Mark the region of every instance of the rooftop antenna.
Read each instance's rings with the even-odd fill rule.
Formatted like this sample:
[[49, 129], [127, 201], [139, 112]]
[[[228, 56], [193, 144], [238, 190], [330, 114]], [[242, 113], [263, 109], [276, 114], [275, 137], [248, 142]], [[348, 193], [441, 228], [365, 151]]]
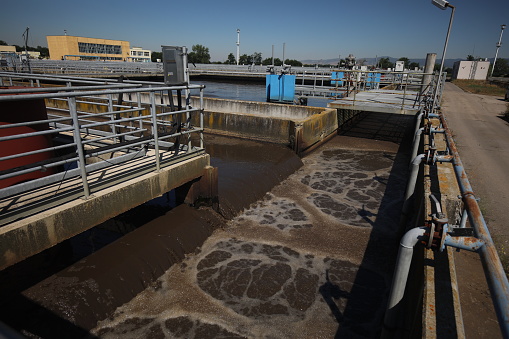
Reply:
[[237, 65], [239, 65], [239, 61], [240, 45], [240, 29], [237, 29], [237, 41], [236, 46], [237, 44], [237, 50], [236, 61]]

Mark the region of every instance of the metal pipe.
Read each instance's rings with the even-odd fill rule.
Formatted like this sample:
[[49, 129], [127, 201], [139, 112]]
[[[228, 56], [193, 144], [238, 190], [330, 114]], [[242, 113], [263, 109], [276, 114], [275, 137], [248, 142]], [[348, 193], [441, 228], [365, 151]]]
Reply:
[[139, 87], [143, 86], [140, 84], [129, 84], [115, 85], [111, 85], [91, 86], [80, 86], [52, 87], [36, 88], [1, 89], [2, 94], [22, 93], [53, 92], [71, 91], [86, 90], [96, 90], [116, 88], [128, 88]]
[[506, 25], [504, 24], [502, 25], [501, 26], [501, 31], [500, 35], [499, 40], [496, 46], [497, 47], [495, 57], [493, 63], [493, 65], [491, 71], [490, 77], [493, 77], [493, 73], [495, 65], [497, 60], [499, 49], [501, 46], [501, 44], [503, 32], [506, 27]]
[[416, 155], [417, 157], [418, 150], [420, 143], [421, 135], [424, 129], [425, 128], [421, 128], [417, 130], [414, 136], [413, 142], [413, 146], [411, 155], [411, 159], [415, 159]]
[[453, 165], [457, 180], [465, 207], [467, 211], [470, 223], [475, 232], [477, 238], [484, 242], [484, 246], [481, 247], [479, 251], [485, 274], [497, 315], [499, 324], [504, 338], [509, 338], [509, 282], [504, 270], [487, 226], [470, 184], [464, 167], [459, 156], [459, 153], [453, 140], [451, 131], [448, 127], [446, 119], [440, 113], [440, 118], [445, 131], [446, 141], [453, 157]]
[[421, 162], [422, 162], [425, 157], [425, 154], [420, 154], [413, 159], [411, 166], [410, 176], [407, 184], [402, 211], [400, 222], [400, 229], [404, 229], [406, 225], [409, 212], [410, 208], [410, 198], [414, 193], [417, 179]]
[[[97, 95], [98, 91], [92, 91], [90, 92], [84, 92], [62, 93], [35, 94], [29, 95], [10, 95], [0, 96], [0, 101], [27, 100], [51, 98], [65, 98], [71, 96], [75, 97], [78, 96], [88, 96]], [[154, 88], [143, 88], [143, 90], [139, 88], [115, 90], [114, 89], [101, 91], [101, 94], [111, 94], [130, 93], [137, 92], [141, 90], [144, 92], [152, 92], [156, 91], [174, 89], [178, 90], [187, 89], [199, 89], [204, 85], [190, 85], [188, 86], [170, 86]]]
[[393, 331], [397, 326], [398, 315], [398, 311], [401, 307], [399, 305], [403, 297], [405, 290], [413, 254], [414, 247], [429, 229], [428, 227], [418, 227], [412, 229], [405, 233], [401, 240], [397, 258], [395, 271], [393, 276], [391, 289], [386, 312], [384, 319], [384, 329], [388, 331]]

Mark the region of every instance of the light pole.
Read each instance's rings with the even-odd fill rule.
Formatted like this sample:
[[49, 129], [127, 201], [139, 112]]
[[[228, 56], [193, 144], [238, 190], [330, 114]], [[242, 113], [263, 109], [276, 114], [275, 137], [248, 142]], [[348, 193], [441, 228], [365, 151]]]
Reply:
[[236, 42], [237, 47], [236, 60], [237, 65], [239, 65], [240, 49], [240, 29], [237, 29], [237, 44]]
[[451, 5], [448, 1], [444, 0], [431, 0], [432, 4], [443, 10], [445, 10], [448, 6], [452, 9], [448, 28], [446, 38], [442, 55], [441, 63], [439, 73], [438, 80], [435, 87], [433, 98], [432, 107], [432, 111], [434, 111], [436, 102], [439, 84], [442, 82], [442, 75], [445, 59], [449, 38], [454, 16], [455, 6]]
[[498, 54], [499, 48], [501, 47], [501, 43], [503, 32], [507, 25], [503, 24], [501, 26], [501, 31], [498, 43], [496, 44], [497, 50], [496, 48], [496, 53], [491, 71], [490, 77], [492, 77], [496, 62]]

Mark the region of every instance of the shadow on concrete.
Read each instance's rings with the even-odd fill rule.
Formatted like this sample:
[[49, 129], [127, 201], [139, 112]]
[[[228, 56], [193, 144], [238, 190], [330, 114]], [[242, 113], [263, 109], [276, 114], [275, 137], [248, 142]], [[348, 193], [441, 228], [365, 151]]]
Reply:
[[507, 122], [509, 122], [509, 109], [508, 112], [500, 114], [501, 115], [498, 115], [499, 118]]
[[[381, 333], [386, 306], [399, 243], [404, 230], [399, 230], [398, 226], [408, 174], [408, 167], [410, 155], [413, 130], [415, 122], [414, 116], [369, 112], [362, 112], [353, 118], [338, 134], [353, 137], [391, 142], [399, 145], [396, 155], [389, 152], [388, 156], [393, 157], [393, 164], [388, 179], [383, 180], [386, 188], [375, 219], [369, 217], [372, 230], [362, 261], [347, 299], [347, 303], [341, 318], [336, 317], [339, 325], [335, 338], [351, 338], [356, 337], [379, 338]], [[364, 213], [361, 209], [358, 213], [364, 218]], [[380, 182], [380, 178], [373, 178]]]

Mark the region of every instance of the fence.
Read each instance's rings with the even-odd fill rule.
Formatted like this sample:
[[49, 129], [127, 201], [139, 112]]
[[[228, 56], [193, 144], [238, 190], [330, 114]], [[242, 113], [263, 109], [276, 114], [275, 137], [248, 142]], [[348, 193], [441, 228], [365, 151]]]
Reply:
[[[203, 136], [203, 86], [196, 85], [182, 86], [158, 86], [148, 83], [108, 83], [86, 80], [7, 73], [0, 73], [2, 82], [18, 86], [21, 82], [40, 85], [40, 81], [50, 81], [57, 84], [50, 87], [15, 88], [0, 90], [0, 106], [3, 112], [0, 125], [0, 203], [13, 196], [22, 195], [51, 186], [59, 188], [45, 196], [52, 196], [52, 205], [80, 197], [87, 198], [96, 191], [151, 171], [158, 171], [164, 167], [204, 153]], [[1, 215], [3, 224], [20, 217], [19, 210], [4, 208]], [[195, 108], [190, 106], [188, 100], [183, 104], [182, 97], [189, 98], [191, 89], [199, 90], [200, 106]], [[39, 201], [35, 205], [28, 201], [23, 213], [34, 213], [48, 207]], [[118, 172], [115, 176], [107, 180], [97, 177], [98, 171]], [[200, 114], [200, 126], [191, 125], [191, 115]], [[170, 96], [171, 105], [163, 101], [163, 96]], [[173, 103], [173, 90], [177, 93], [177, 104]], [[70, 182], [76, 178], [80, 179], [78, 184]]]

